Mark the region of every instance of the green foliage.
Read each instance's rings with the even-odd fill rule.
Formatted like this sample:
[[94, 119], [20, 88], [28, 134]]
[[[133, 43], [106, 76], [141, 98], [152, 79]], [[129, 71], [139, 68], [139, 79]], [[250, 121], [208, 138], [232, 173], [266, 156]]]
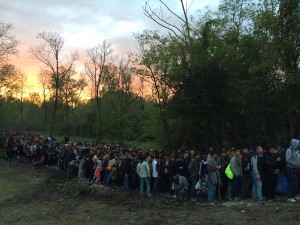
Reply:
[[[175, 150], [182, 147], [194, 148], [214, 146], [219, 147], [234, 145], [242, 146], [283, 144], [293, 137], [298, 137], [300, 133], [300, 81], [299, 77], [300, 47], [300, 2], [296, 0], [265, 0], [261, 1], [241, 0], [224, 0], [216, 12], [207, 11], [192, 21], [188, 30], [186, 24], [181, 24], [175, 32], [163, 35], [156, 31], [147, 30], [135, 37], [140, 50], [131, 62], [137, 66], [133, 69], [128, 65], [109, 67], [103, 76], [103, 89], [99, 98], [73, 104], [77, 92], [72, 89], [65, 90], [66, 96], [59, 99], [56, 116], [56, 133], [60, 135], [69, 134], [73, 140], [77, 137], [84, 137], [99, 141], [108, 140], [143, 148], [149, 148]], [[0, 124], [8, 128], [21, 129], [18, 101], [8, 94], [0, 102]], [[22, 127], [26, 130], [44, 131], [44, 108], [35, 104], [31, 101], [25, 101]], [[133, 73], [139, 75], [145, 82], [149, 81], [152, 85], [152, 97], [147, 99], [138, 96], [132, 89], [131, 77]], [[52, 99], [46, 103], [47, 112], [51, 112], [55, 105]], [[47, 119], [46, 135], [49, 131], [50, 125]], [[81, 85], [73, 83], [75, 90]], [[73, 80], [68, 80], [68, 84]]]
[[68, 195], [72, 195], [76, 194], [79, 190], [80, 188], [80, 184], [73, 181], [66, 181], [68, 182], [60, 183], [57, 185], [57, 189], [64, 194]]

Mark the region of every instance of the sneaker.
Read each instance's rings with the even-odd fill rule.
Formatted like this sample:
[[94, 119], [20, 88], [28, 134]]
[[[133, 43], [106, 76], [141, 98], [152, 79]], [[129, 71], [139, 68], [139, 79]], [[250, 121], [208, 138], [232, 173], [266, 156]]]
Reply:
[[175, 195], [172, 197], [175, 199], [178, 197]]
[[208, 202], [209, 205], [214, 206], [216, 204], [213, 202]]
[[265, 203], [266, 202], [262, 201], [257, 202], [261, 205], [265, 205]]
[[148, 194], [148, 197], [152, 197], [152, 194]]
[[195, 202], [197, 200], [194, 198], [192, 198], [191, 201]]
[[291, 203], [295, 203], [297, 201], [293, 198], [289, 198], [288, 197], [287, 202]]
[[242, 200], [238, 197], [236, 197], [232, 200], [237, 201], [239, 201]]

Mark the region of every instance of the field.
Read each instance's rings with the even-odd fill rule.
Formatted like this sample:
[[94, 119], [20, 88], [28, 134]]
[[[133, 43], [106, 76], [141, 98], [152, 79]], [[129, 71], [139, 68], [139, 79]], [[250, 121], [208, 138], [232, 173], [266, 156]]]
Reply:
[[54, 168], [33, 168], [21, 165], [10, 168], [6, 168], [3, 159], [0, 163], [0, 224], [6, 225], [13, 224], [36, 225], [45, 224], [74, 225], [78, 224], [83, 225], [95, 224], [102, 225], [124, 225], [128, 224], [147, 225], [164, 225], [168, 224], [179, 225], [183, 224], [190, 225], [196, 224], [209, 225], [226, 225], [224, 224], [238, 225], [245, 224], [300, 225], [300, 203], [292, 204], [286, 203], [284, 199], [273, 202], [268, 202], [263, 206], [253, 203], [249, 200], [236, 203], [226, 202], [222, 203], [218, 203], [214, 206], [208, 205], [202, 201], [195, 202], [191, 202], [187, 199], [172, 199], [165, 195], [153, 196], [152, 198], [140, 199], [136, 192], [130, 193], [126, 193], [120, 190], [98, 186], [93, 187], [86, 185], [80, 185], [74, 177], [69, 177], [61, 173]]

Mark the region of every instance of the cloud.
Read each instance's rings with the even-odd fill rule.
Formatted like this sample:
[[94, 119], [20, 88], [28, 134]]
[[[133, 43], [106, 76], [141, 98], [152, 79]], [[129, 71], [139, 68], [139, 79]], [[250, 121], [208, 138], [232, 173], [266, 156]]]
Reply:
[[[156, 23], [145, 16], [142, 7], [146, 0], [90, 0], [86, 1], [80, 0], [0, 0], [0, 8], [1, 22], [12, 23], [14, 27], [12, 32], [20, 42], [20, 56], [14, 58], [13, 61], [26, 70], [31, 74], [40, 70], [40, 64], [31, 59], [28, 52], [29, 47], [38, 43], [40, 41], [35, 37], [39, 31], [54, 31], [59, 33], [65, 38], [65, 47], [66, 53], [77, 50], [83, 59], [86, 54], [86, 49], [95, 46], [105, 40], [113, 45], [115, 55], [118, 53], [125, 55], [130, 50], [135, 50], [135, 41], [131, 34], [136, 33], [140, 33], [146, 29], [161, 29]], [[187, 5], [193, 3], [190, 9], [190, 13], [196, 13], [197, 10], [207, 5], [216, 5], [219, 0], [210, 1], [208, 0], [187, 0]], [[164, 0], [177, 13], [181, 14], [180, 0]], [[158, 0], [148, 0], [153, 9], [159, 9], [161, 5]]]

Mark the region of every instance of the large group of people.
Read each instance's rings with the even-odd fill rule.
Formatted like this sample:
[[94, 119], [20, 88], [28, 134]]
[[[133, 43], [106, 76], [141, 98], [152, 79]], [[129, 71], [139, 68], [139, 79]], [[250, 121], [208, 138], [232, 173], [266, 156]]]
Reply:
[[259, 145], [252, 149], [246, 147], [240, 148], [231, 147], [218, 151], [212, 148], [197, 150], [182, 150], [174, 152], [161, 152], [153, 150], [143, 151], [137, 148], [123, 147], [116, 144], [94, 143], [79, 143], [71, 142], [67, 136], [64, 141], [58, 142], [52, 137], [44, 138], [38, 135], [8, 131], [6, 131], [7, 141], [5, 148], [7, 167], [11, 167], [14, 158], [17, 165], [22, 162], [29, 166], [42, 165], [57, 165], [62, 172], [74, 175], [82, 182], [91, 182], [101, 185], [121, 187], [125, 191], [138, 191], [141, 197], [149, 197], [163, 193], [167, 193], [175, 199], [179, 194], [192, 200], [190, 201], [202, 200], [212, 204], [221, 200], [234, 201], [250, 198], [262, 205], [267, 200], [277, 199], [279, 195], [287, 195], [287, 201], [293, 203], [297, 201], [300, 187], [300, 140], [292, 139], [289, 147], [285, 148], [280, 146], [265, 148]]

